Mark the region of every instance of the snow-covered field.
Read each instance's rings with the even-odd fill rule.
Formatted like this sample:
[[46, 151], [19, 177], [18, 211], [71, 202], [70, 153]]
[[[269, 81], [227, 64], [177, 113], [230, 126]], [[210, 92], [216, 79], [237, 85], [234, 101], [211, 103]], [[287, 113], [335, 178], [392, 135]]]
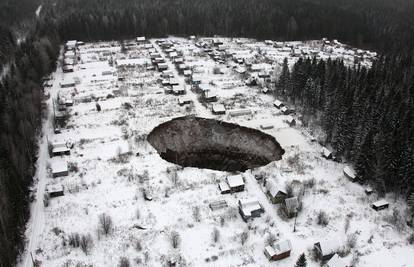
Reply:
[[[154, 40], [150, 40], [152, 47], [130, 41], [125, 44], [127, 51], [122, 51], [119, 42], [88, 43], [78, 47], [79, 60], [72, 73], [63, 73], [60, 69], [53, 75], [50, 88], [46, 88], [52, 97], [48, 102], [50, 113], [44, 131], [48, 141], [69, 141], [74, 144], [69, 155], [48, 158], [46, 151], [39, 159], [39, 192], [44, 192], [44, 184], [64, 185], [64, 196], [50, 198], [48, 207], [43, 207], [43, 194], [37, 194], [37, 204], [27, 232], [29, 243], [28, 249], [42, 266], [118, 266], [121, 257], [128, 258], [132, 266], [166, 266], [172, 258], [181, 266], [293, 266], [301, 252], [306, 254], [309, 266], [320, 266], [320, 262], [314, 261], [311, 254], [314, 243], [327, 241], [339, 247], [344, 261], [355, 266], [411, 266], [414, 259], [414, 248], [407, 243], [409, 229], [393, 222], [393, 208], [404, 214], [405, 208], [402, 200], [389, 196], [390, 208], [377, 212], [369, 206], [377, 198], [375, 194], [366, 195], [363, 186], [350, 182], [343, 174], [344, 164], [321, 158], [321, 147], [300, 123], [297, 117], [297, 126], [290, 127], [286, 122], [292, 115], [283, 115], [281, 111], [273, 106], [273, 95], [262, 93], [262, 88], [272, 86], [262, 78], [256, 86], [246, 86], [243, 81], [250, 75], [237, 73], [234, 59], [239, 57], [260, 64], [261, 71], [271, 71], [272, 80], [280, 71], [283, 60], [286, 56], [291, 64], [298, 59], [288, 47], [310, 51], [320, 58], [339, 57], [353, 65], [355, 52], [342, 45], [321, 46], [317, 41], [307, 43], [293, 42], [278, 47], [274, 44], [245, 39], [221, 39], [224, 47], [215, 50], [221, 61], [215, 60], [192, 40], [169, 37], [176, 51], [182, 53], [185, 63], [202, 78], [203, 83], [210, 83], [220, 102], [228, 109], [249, 109], [254, 113], [244, 116], [212, 115], [210, 103], [200, 103], [198, 94], [191, 90], [183, 75], [178, 74], [172, 61]], [[258, 129], [263, 124], [274, 125], [266, 133], [273, 135], [286, 151], [282, 160], [241, 174], [246, 182], [244, 192], [221, 195], [217, 185], [231, 174], [207, 169], [183, 168], [163, 160], [146, 140], [146, 135], [156, 126], [175, 117], [190, 114], [227, 121]], [[272, 204], [266, 195], [266, 187], [254, 177], [260, 174], [268, 180], [274, 180], [278, 188], [285, 190], [287, 185], [293, 185], [294, 194], [301, 198], [302, 208], [298, 214], [294, 233], [295, 218], [287, 219], [280, 214], [279, 205]], [[160, 72], [145, 69], [151, 65], [150, 54], [154, 49], [161, 54], [181, 86], [186, 88], [186, 96], [193, 101], [190, 105], [178, 106], [178, 96], [164, 93], [160, 81]], [[74, 100], [74, 105], [69, 107], [70, 119], [61, 134], [52, 134], [52, 101], [58, 95]], [[270, 263], [263, 250], [271, 240], [290, 240], [292, 247], [290, 257]], [[238, 212], [238, 199], [257, 198], [266, 212], [246, 224]], [[93, 244], [86, 253], [79, 247], [71, 246], [69, 237], [76, 233], [91, 237]], [[49, 168], [54, 161], [69, 162], [69, 176], [53, 178]], [[110, 216], [113, 222], [113, 228], [107, 236], [100, 230], [99, 217], [103, 214]], [[213, 212], [208, 205], [217, 200], [226, 200], [228, 207]], [[316, 220], [320, 211], [326, 212], [329, 222], [326, 226], [319, 225]], [[60, 88], [60, 83], [68, 78], [76, 81], [75, 87]], [[179, 245], [174, 249], [171, 236], [176, 232], [179, 236]], [[143, 189], [152, 193], [152, 201], [145, 201]], [[123, 70], [114, 63], [135, 65]], [[365, 55], [361, 63], [369, 66], [370, 58]], [[28, 257], [21, 266], [32, 266]], [[223, 84], [234, 84], [233, 88], [223, 89]], [[215, 74], [218, 67], [223, 69], [222, 74]], [[214, 241], [213, 232], [220, 236]], [[102, 110], [97, 112], [96, 102]], [[197, 41], [209, 42], [210, 38]]]

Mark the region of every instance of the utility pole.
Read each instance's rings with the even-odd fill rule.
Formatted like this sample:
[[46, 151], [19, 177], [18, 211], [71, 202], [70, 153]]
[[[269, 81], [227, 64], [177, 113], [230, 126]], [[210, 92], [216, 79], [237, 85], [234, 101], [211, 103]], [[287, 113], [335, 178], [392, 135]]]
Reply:
[[296, 209], [295, 216], [294, 227], [293, 232], [296, 232], [296, 227], [297, 217], [298, 213]]

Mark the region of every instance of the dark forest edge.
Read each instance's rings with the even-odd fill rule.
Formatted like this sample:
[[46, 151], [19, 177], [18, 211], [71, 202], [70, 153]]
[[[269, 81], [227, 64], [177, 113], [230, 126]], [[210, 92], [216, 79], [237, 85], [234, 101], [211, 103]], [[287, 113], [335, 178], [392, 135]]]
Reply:
[[[325, 134], [321, 141], [332, 146], [340, 157], [353, 161], [362, 181], [375, 185], [380, 193], [393, 192], [407, 196], [414, 191], [414, 128], [413, 124], [414, 66], [412, 55], [414, 50], [414, 1], [342, 0], [297, 1], [267, 0], [185, 0], [166, 1], [141, 0], [68, 0], [20, 1], [0, 0], [0, 67], [9, 62], [10, 67], [0, 85], [0, 208], [0, 266], [13, 266], [16, 258], [23, 249], [25, 225], [29, 216], [30, 187], [35, 169], [38, 136], [41, 125], [42, 79], [55, 69], [61, 40], [76, 39], [87, 41], [123, 39], [144, 35], [151, 37], [160, 37], [166, 34], [185, 35], [196, 34], [206, 36], [221, 35], [225, 36], [280, 40], [294, 40], [317, 39], [324, 37], [335, 38], [358, 47], [374, 49], [385, 55], [375, 62], [371, 69], [345, 67], [341, 61], [298, 60], [290, 73], [285, 64], [281, 77], [276, 85], [275, 96], [300, 106], [304, 121], [314, 130], [321, 129]], [[43, 5], [41, 15], [32, 25], [24, 40], [18, 44], [16, 30], [20, 21], [33, 22], [28, 13], [33, 15], [40, 1]]]

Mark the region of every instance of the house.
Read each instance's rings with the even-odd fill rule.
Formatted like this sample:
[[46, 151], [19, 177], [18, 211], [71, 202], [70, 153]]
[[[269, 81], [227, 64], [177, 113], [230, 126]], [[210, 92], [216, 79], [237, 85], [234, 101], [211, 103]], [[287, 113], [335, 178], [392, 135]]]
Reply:
[[169, 82], [170, 85], [173, 86], [179, 85], [179, 81], [177, 79], [173, 78], [174, 79], [170, 79]]
[[331, 151], [325, 147], [323, 147], [321, 153], [323, 158], [324, 157], [326, 159], [332, 159], [333, 157], [333, 155]]
[[284, 106], [280, 108], [280, 111], [285, 115], [289, 115], [290, 113], [290, 109], [289, 111], [288, 107]]
[[165, 63], [157, 63], [157, 68], [159, 72], [161, 72], [168, 69], [168, 65]]
[[60, 87], [62, 88], [75, 87], [76, 84], [74, 79], [73, 78], [71, 79], [67, 78], [60, 82]]
[[216, 115], [225, 114], [226, 112], [225, 106], [222, 104], [214, 104], [212, 107], [212, 113]]
[[229, 111], [229, 115], [233, 117], [240, 116], [248, 115], [252, 114], [252, 111], [249, 109], [234, 109]]
[[184, 88], [185, 87], [174, 85], [172, 85], [172, 93], [175, 95], [184, 95], [186, 92]]
[[340, 248], [340, 242], [336, 239], [328, 239], [330, 240], [326, 240], [318, 242], [314, 244], [314, 250], [317, 257], [324, 262], [327, 261], [333, 257]]
[[346, 166], [343, 170], [344, 175], [353, 182], [355, 182], [357, 180], [357, 176], [355, 171], [352, 167], [348, 166]]
[[229, 185], [231, 193], [232, 192], [239, 192], [244, 191], [244, 188], [245, 184], [242, 176], [240, 175], [232, 175], [234, 176], [229, 176], [226, 178], [227, 182], [228, 186]]
[[63, 176], [67, 176], [69, 172], [68, 169], [68, 165], [66, 161], [53, 161], [51, 165], [52, 173], [52, 177], [54, 178]]
[[52, 156], [70, 155], [70, 150], [67, 146], [66, 142], [55, 142], [53, 143], [52, 144]]
[[286, 197], [287, 197], [287, 193], [283, 190], [281, 190], [277, 189], [277, 186], [274, 180], [270, 179], [269, 178], [266, 182], [266, 193], [270, 200], [272, 204], [278, 204], [283, 203]]
[[197, 87], [199, 91], [199, 92], [203, 93], [211, 90], [211, 86], [208, 84], [204, 83], [200, 83], [200, 85], [199, 83]]
[[291, 252], [291, 244], [290, 240], [286, 240], [279, 242], [270, 246], [270, 245], [265, 247], [264, 253], [269, 261], [276, 261], [289, 257]]
[[239, 203], [239, 212], [242, 217], [242, 219], [246, 222], [256, 217], [260, 217], [264, 210], [262, 206], [257, 199], [248, 199], [246, 200], [239, 200], [238, 205]]
[[231, 192], [231, 190], [227, 182], [220, 182], [218, 185], [219, 189], [222, 195], [223, 194], [227, 194]]
[[220, 209], [227, 208], [228, 206], [227, 202], [224, 200], [220, 200], [212, 202], [209, 205], [210, 209], [213, 211]]
[[50, 198], [52, 198], [62, 196], [64, 195], [64, 187], [60, 184], [57, 184], [53, 185], [47, 185], [46, 190], [47, 193]]
[[295, 126], [296, 124], [296, 120], [292, 117], [290, 117], [286, 119], [285, 122], [291, 127]]
[[260, 127], [260, 129], [264, 130], [273, 129], [274, 127], [274, 125], [270, 124], [261, 124]]
[[217, 100], [217, 96], [214, 92], [210, 91], [204, 91], [203, 93], [203, 97], [205, 101], [210, 102], [216, 102]]
[[325, 266], [328, 267], [349, 267], [351, 266], [345, 263], [344, 259], [340, 258], [338, 254], [335, 254], [326, 264]]
[[65, 65], [62, 67], [63, 73], [67, 73], [74, 72], [74, 67], [70, 65]]
[[367, 195], [371, 195], [373, 193], [373, 189], [369, 187], [365, 189], [366, 196]]
[[65, 45], [67, 51], [68, 50], [72, 50], [76, 49], [77, 43], [77, 41], [75, 40], [71, 40], [67, 41]]
[[179, 97], [178, 100], [178, 104], [181, 106], [183, 106], [191, 103], [192, 102], [190, 98], [186, 97]]
[[277, 100], [276, 99], [273, 103], [274, 106], [279, 109], [283, 107], [284, 105], [281, 101]]
[[377, 201], [373, 203], [372, 203], [371, 207], [375, 210], [377, 211], [381, 210], [386, 209], [389, 207], [389, 203], [385, 200], [381, 200]]
[[184, 70], [183, 73], [184, 76], [187, 77], [191, 76], [192, 74], [191, 70]]
[[136, 38], [137, 43], [145, 43], [146, 39], [146, 37], [142, 36]]

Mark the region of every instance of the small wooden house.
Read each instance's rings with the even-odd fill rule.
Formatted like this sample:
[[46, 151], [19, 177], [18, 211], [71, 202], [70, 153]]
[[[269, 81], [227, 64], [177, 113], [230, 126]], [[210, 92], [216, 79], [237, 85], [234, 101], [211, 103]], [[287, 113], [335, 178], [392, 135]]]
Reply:
[[365, 194], [367, 195], [371, 195], [373, 193], [373, 189], [369, 187], [365, 189]]
[[270, 124], [261, 124], [260, 127], [260, 129], [265, 130], [273, 129], [274, 127], [274, 125]]
[[178, 100], [178, 104], [181, 106], [183, 106], [191, 103], [192, 102], [190, 98], [186, 97], [179, 97]]
[[279, 109], [283, 107], [284, 105], [281, 101], [277, 100], [276, 99], [273, 103], [274, 106]]
[[375, 210], [377, 211], [381, 210], [386, 209], [389, 207], [389, 202], [388, 202], [385, 200], [380, 200], [378, 201], [377, 201], [373, 203], [372, 203], [371, 207]]
[[291, 252], [291, 244], [290, 240], [286, 240], [279, 242], [270, 246], [266, 246], [264, 252], [264, 253], [269, 261], [276, 261], [289, 257]]
[[67, 147], [66, 142], [55, 142], [53, 143], [52, 144], [52, 156], [70, 155], [70, 149]]
[[292, 117], [290, 117], [286, 119], [285, 122], [291, 127], [295, 126], [296, 124], [296, 120]]
[[61, 184], [58, 184], [54, 185], [49, 185], [46, 187], [46, 191], [49, 197], [52, 198], [62, 196], [64, 195], [64, 188]]
[[333, 239], [329, 239], [331, 240], [326, 240], [318, 242], [314, 244], [314, 250], [317, 257], [324, 262], [325, 262], [332, 258], [340, 248], [340, 242], [337, 241], [339, 240]]
[[270, 179], [266, 181], [266, 193], [270, 200], [272, 204], [278, 204], [283, 203], [286, 197], [287, 197], [287, 193], [283, 190], [281, 190], [277, 189], [277, 186], [274, 180], [273, 180]]
[[244, 188], [245, 184], [242, 176], [240, 175], [234, 175], [232, 176], [228, 176], [226, 179], [232, 193], [233, 192], [239, 192], [244, 191]]
[[203, 97], [206, 102], [216, 102], [218, 100], [217, 96], [214, 92], [210, 91], [204, 91], [203, 93]]
[[219, 189], [222, 195], [223, 194], [227, 194], [231, 192], [231, 190], [227, 182], [220, 182], [218, 185]]
[[168, 69], [168, 65], [165, 63], [157, 63], [157, 68], [159, 72], [161, 72]]
[[326, 159], [333, 159], [333, 155], [331, 151], [325, 147], [323, 147], [321, 153], [323, 158], [324, 157]]
[[242, 219], [246, 222], [256, 217], [260, 217], [264, 210], [262, 206], [257, 199], [248, 199], [246, 200], [239, 200], [238, 205], [239, 203], [239, 212], [242, 217]]

